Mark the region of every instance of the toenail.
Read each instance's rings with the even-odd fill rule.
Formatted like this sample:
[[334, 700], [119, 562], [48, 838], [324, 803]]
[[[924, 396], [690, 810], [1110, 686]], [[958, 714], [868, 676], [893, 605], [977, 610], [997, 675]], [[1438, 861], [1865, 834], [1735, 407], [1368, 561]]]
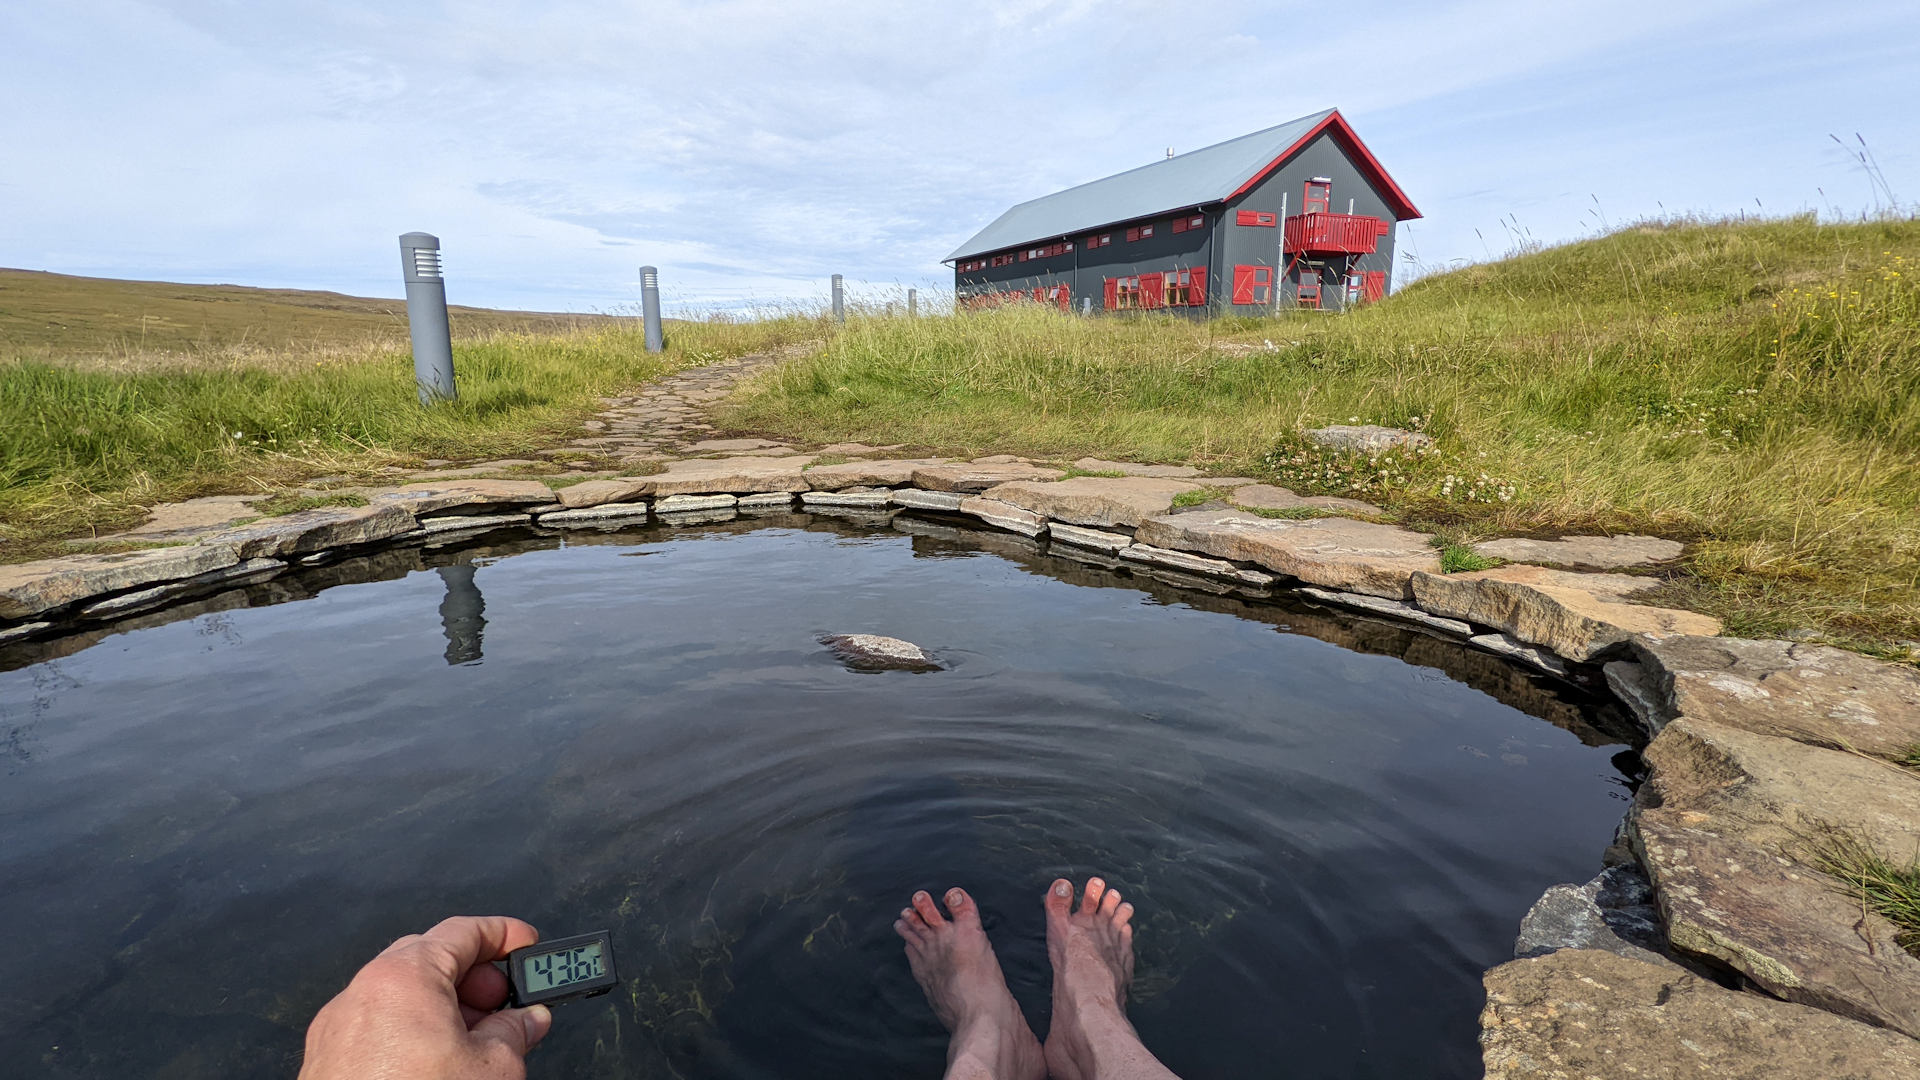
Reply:
[[1070, 883], [1062, 881], [1055, 884], [1053, 891], [1056, 896], [1063, 897], [1070, 897], [1072, 890]]
[[951, 905], [956, 905], [964, 900], [964, 894], [961, 889], [956, 888], [949, 891], [946, 897], [947, 903]]

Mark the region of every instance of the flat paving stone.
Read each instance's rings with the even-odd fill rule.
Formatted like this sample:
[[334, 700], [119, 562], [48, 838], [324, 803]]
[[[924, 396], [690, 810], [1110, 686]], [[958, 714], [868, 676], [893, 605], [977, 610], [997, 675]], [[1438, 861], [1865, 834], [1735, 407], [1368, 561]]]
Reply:
[[1660, 585], [1660, 580], [1616, 574], [1584, 573], [1526, 565], [1514, 565], [1474, 572], [1442, 575], [1436, 568], [1413, 574], [1412, 587], [1419, 606], [1433, 613], [1488, 626], [1577, 662], [1591, 662], [1623, 651], [1636, 635], [1652, 638], [1717, 634], [1722, 626], [1716, 619], [1693, 612], [1632, 603], [1629, 598]]
[[1074, 468], [1091, 473], [1116, 472], [1128, 476], [1167, 478], [1191, 478], [1200, 476], [1201, 471], [1198, 467], [1114, 461], [1089, 457], [1084, 457], [1073, 462]]
[[1176, 496], [1200, 489], [1194, 481], [1151, 477], [1125, 477], [1121, 478], [1076, 477], [1054, 481], [1013, 481], [989, 487], [983, 495], [1024, 508], [1045, 517], [1087, 527], [1134, 527], [1147, 518], [1168, 513]]
[[1412, 599], [1411, 576], [1423, 570], [1439, 570], [1438, 555], [1430, 545], [1428, 535], [1393, 526], [1335, 517], [1300, 520], [1276, 520], [1236, 510], [1166, 515], [1145, 520], [1135, 534], [1138, 542], [1164, 548], [1196, 552], [1236, 562], [1247, 562], [1315, 585], [1398, 600]]
[[0, 565], [0, 619], [21, 620], [106, 594], [189, 578], [230, 567], [242, 561], [233, 544], [198, 544], [119, 553], [74, 555], [28, 563]]
[[1515, 538], [1499, 539], [1473, 544], [1473, 550], [1482, 556], [1516, 562], [1554, 565], [1583, 570], [1606, 570], [1657, 565], [1677, 559], [1684, 551], [1684, 545], [1675, 541], [1639, 535], [1599, 536], [1574, 535], [1552, 540]]
[[925, 490], [970, 493], [979, 493], [1003, 483], [1026, 480], [1058, 480], [1066, 475], [1063, 470], [1012, 462], [975, 463], [926, 466], [913, 471], [911, 480], [914, 485]]

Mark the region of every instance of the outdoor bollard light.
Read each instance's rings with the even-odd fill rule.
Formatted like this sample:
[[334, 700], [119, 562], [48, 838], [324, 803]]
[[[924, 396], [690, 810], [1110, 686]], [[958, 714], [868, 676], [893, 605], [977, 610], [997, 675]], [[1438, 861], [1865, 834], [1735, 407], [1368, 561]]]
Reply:
[[843, 278], [841, 274], [832, 274], [831, 282], [832, 298], [832, 311], [833, 317], [836, 322], [844, 323], [845, 319]]
[[641, 276], [643, 317], [646, 351], [657, 353], [662, 351], [664, 346], [663, 339], [657, 267], [643, 265], [640, 269]]
[[422, 232], [410, 232], [399, 236], [418, 395], [423, 405], [456, 398], [445, 290], [440, 261], [438, 237]]
[[909, 288], [907, 292], [907, 314], [910, 319], [917, 317], [917, 289]]

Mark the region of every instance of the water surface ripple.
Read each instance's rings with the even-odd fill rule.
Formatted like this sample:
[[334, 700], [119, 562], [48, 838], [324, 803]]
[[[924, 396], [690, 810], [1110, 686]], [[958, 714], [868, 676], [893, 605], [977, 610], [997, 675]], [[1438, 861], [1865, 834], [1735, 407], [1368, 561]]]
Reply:
[[[376, 557], [69, 642], [1, 655], [0, 733], [5, 735], [0, 1051], [10, 1076], [291, 1076], [310, 1014], [386, 941], [454, 912], [516, 912], [553, 935], [612, 928], [625, 983], [614, 996], [560, 1008], [553, 1037], [530, 1059], [533, 1077], [937, 1077], [946, 1040], [911, 979], [889, 923], [911, 890], [965, 884], [979, 897], [1015, 995], [1044, 1036], [1048, 983], [1038, 897], [1051, 878], [1101, 872], [1138, 906], [1140, 958], [1133, 1016], [1147, 1043], [1188, 1077], [1478, 1077], [1479, 972], [1507, 957], [1519, 918], [1546, 884], [1589, 877], [1622, 809], [1623, 784], [1593, 708], [1451, 643], [1314, 609], [1206, 596], [1044, 554], [1039, 547], [786, 516], [768, 524], [522, 539]], [[932, 674], [849, 672], [817, 642], [824, 632], [876, 632], [916, 641], [950, 666]]]

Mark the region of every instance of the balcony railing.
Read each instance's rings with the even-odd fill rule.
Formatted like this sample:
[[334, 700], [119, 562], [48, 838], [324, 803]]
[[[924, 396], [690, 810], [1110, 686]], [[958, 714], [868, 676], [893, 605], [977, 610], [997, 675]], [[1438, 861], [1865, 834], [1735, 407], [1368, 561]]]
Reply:
[[1369, 216], [1334, 213], [1317, 212], [1288, 217], [1285, 222], [1285, 247], [1288, 252], [1308, 254], [1368, 254], [1376, 251], [1379, 238], [1387, 234], [1391, 227], [1385, 220]]

